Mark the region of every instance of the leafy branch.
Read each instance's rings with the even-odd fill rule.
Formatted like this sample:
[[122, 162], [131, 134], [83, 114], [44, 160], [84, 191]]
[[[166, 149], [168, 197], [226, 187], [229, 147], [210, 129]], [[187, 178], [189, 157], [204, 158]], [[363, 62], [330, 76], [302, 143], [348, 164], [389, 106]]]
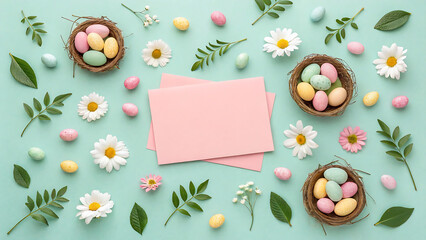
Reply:
[[195, 54], [196, 58], [200, 59], [194, 63], [191, 68], [191, 71], [194, 71], [201, 67], [202, 70], [205, 62], [208, 67], [209, 63], [209, 59], [213, 62], [215, 58], [217, 51], [220, 57], [221, 56], [227, 52], [230, 47], [234, 45], [247, 40], [247, 38], [245, 38], [240, 40], [232, 42], [226, 42], [218, 40], [216, 40], [216, 44], [209, 43], [206, 47], [207, 51], [203, 50], [199, 48], [197, 49], [200, 55], [203, 55], [201, 56]]
[[185, 189], [181, 184], [180, 187], [180, 195], [183, 202], [181, 205], [179, 205], [180, 201], [175, 191], [173, 192], [172, 197], [172, 202], [175, 208], [176, 208], [168, 218], [165, 223], [164, 225], [166, 226], [171, 217], [177, 212], [187, 216], [191, 216], [189, 212], [182, 208], [186, 205], [191, 208], [198, 211], [203, 212], [203, 209], [196, 203], [192, 201], [195, 197], [196, 200], [202, 201], [207, 200], [212, 198], [210, 196], [206, 194], [201, 194], [206, 190], [209, 180], [206, 180], [197, 187], [197, 191], [192, 181], [190, 181], [189, 186], [189, 191], [191, 195], [191, 196], [188, 200], [188, 195], [186, 190]]
[[35, 109], [39, 112], [38, 114], [34, 116], [34, 111], [28, 104], [24, 103], [23, 104], [25, 110], [28, 115], [31, 119], [22, 131], [21, 136], [22, 137], [25, 131], [35, 118], [36, 119], [51, 121], [50, 117], [43, 113], [45, 113], [46, 112], [53, 115], [59, 115], [63, 113], [58, 109], [53, 107], [54, 106], [59, 107], [64, 106], [63, 101], [65, 100], [72, 95], [71, 93], [63, 94], [56, 97], [55, 98], [51, 104], [50, 101], [50, 97], [47, 91], [46, 93], [43, 102], [45, 106], [43, 110], [40, 101], [35, 98], [33, 98], [33, 105]]
[[381, 142], [391, 147], [392, 150], [385, 152], [389, 155], [393, 157], [397, 160], [403, 162], [406, 166], [410, 175], [412, 181], [414, 186], [415, 191], [418, 191], [412, 174], [409, 166], [407, 162], [406, 157], [412, 152], [413, 142], [404, 147], [409, 140], [412, 134], [408, 134], [402, 137], [398, 140], [399, 135], [400, 131], [399, 125], [393, 130], [392, 135], [388, 126], [382, 121], [378, 118], [378, 122], [382, 130], [377, 132], [385, 137], [390, 140], [381, 140]]
[[[271, 0], [255, 0], [256, 3], [260, 10], [263, 11], [263, 14], [255, 20], [252, 24], [253, 25], [262, 18], [266, 14], [274, 18], [279, 18], [279, 15], [275, 12], [281, 12], [285, 11], [285, 8], [278, 5], [291, 5], [294, 3], [290, 1], [285, 1], [281, 0], [277, 1], [278, 0], [272, 0], [276, 3], [272, 4]], [[270, 7], [265, 11], [265, 5]]]
[[335, 28], [331, 28], [327, 26], [326, 25], [326, 29], [333, 33], [329, 33], [326, 37], [325, 40], [325, 44], [329, 44], [328, 43], [334, 35], [336, 36], [336, 40], [340, 43], [342, 42], [342, 39], [344, 39], [346, 35], [345, 28], [350, 22], [351, 27], [355, 29], [358, 29], [358, 25], [354, 22], [355, 17], [359, 14], [365, 9], [363, 8], [357, 12], [352, 18], [346, 17], [344, 17], [340, 19], [336, 19], [337, 24], [341, 25], [341, 27], [336, 29]]
[[[19, 224], [27, 218], [31, 216], [35, 220], [43, 223], [49, 225], [47, 220], [45, 216], [37, 212], [41, 211], [43, 213], [54, 218], [59, 218], [57, 214], [49, 207], [53, 207], [61, 209], [65, 208], [58, 202], [68, 202], [69, 200], [63, 197], [67, 190], [67, 186], [61, 188], [57, 193], [55, 189], [53, 189], [50, 195], [47, 190], [45, 190], [43, 196], [37, 191], [36, 200], [35, 202], [30, 196], [27, 196], [27, 201], [25, 204], [28, 208], [30, 212], [11, 228], [7, 234], [9, 235]], [[43, 201], [46, 203], [42, 206]], [[34, 208], [37, 206], [37, 209]]]
[[34, 40], [35, 39], [38, 45], [41, 46], [42, 46], [42, 39], [40, 35], [40, 33], [46, 33], [48, 32], [44, 30], [39, 28], [41, 26], [45, 24], [43, 22], [39, 22], [31, 23], [30, 20], [34, 20], [37, 16], [29, 16], [27, 17], [24, 13], [22, 9], [21, 11], [23, 18], [21, 19], [21, 23], [25, 24], [26, 21], [28, 25], [28, 26], [26, 30], [26, 35], [30, 34], [32, 31], [32, 40]]

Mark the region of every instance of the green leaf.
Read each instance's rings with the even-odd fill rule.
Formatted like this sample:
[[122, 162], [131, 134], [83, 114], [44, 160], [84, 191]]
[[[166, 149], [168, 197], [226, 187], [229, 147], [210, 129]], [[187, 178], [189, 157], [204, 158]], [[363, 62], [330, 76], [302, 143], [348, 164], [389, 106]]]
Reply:
[[266, 4], [264, 5], [269, 5], [267, 6], [271, 5], [271, 0], [264, 0], [262, 1]]
[[263, 11], [265, 10], [265, 5], [263, 1], [264, 0], [255, 0], [256, 3], [260, 10]]
[[213, 44], [209, 42], [209, 45], [214, 48], [216, 48], [220, 47], [220, 46]]
[[398, 147], [400, 147], [400, 148], [406, 144], [410, 138], [411, 136], [411, 134], [408, 134], [404, 136], [398, 141]]
[[21, 23], [25, 23], [25, 17], [21, 19]]
[[208, 46], [206, 46], [206, 50], [207, 49], [210, 51], [214, 51], [214, 49]]
[[413, 145], [413, 143], [412, 143], [408, 145], [407, 146], [404, 150], [404, 157], [406, 157], [411, 153]]
[[207, 180], [200, 184], [197, 189], [197, 194], [201, 193], [205, 191], [208, 185], [209, 179], [207, 179]]
[[32, 214], [31, 216], [33, 219], [43, 223], [47, 225], [49, 225], [47, 220], [43, 215], [39, 214]]
[[326, 26], [326, 29], [330, 31], [336, 31], [338, 29], [329, 28], [331, 27]]
[[28, 104], [24, 103], [23, 104], [24, 108], [28, 116], [31, 118], [34, 116], [34, 113], [32, 109]]
[[210, 198], [212, 197], [206, 194], [196, 194], [194, 198], [201, 201], [212, 199]]
[[204, 55], [208, 55], [208, 53], [203, 50], [199, 48], [197, 50], [201, 53], [206, 54]]
[[14, 168], [13, 173], [14, 179], [17, 184], [25, 188], [29, 188], [31, 180], [31, 179], [27, 171], [22, 167], [18, 165], [14, 164]]
[[272, 17], [275, 18], [279, 18], [279, 15], [277, 13], [273, 12], [268, 12], [267, 14]]
[[328, 43], [332, 37], [333, 37], [334, 33], [331, 33], [327, 35], [325, 39], [325, 44], [329, 44]]
[[55, 106], [61, 107], [65, 105], [61, 102], [57, 103], [52, 104]]
[[342, 20], [336, 19], [336, 21], [339, 25], [343, 25], [345, 23], [341, 21]]
[[62, 197], [58, 197], [57, 199], [56, 197], [56, 201], [63, 202], [68, 202], [70, 201], [66, 198]]
[[345, 21], [347, 21], [351, 19], [347, 17], [344, 17], [340, 20]]
[[47, 113], [54, 115], [59, 115], [63, 113], [59, 110], [55, 108], [49, 107], [51, 108], [48, 108], [46, 109]]
[[390, 130], [388, 126], [382, 121], [379, 119], [377, 119], [378, 122], [381, 128], [384, 132], [390, 136]]
[[270, 208], [272, 213], [277, 220], [287, 223], [291, 226], [292, 226], [290, 222], [291, 220], [292, 215], [292, 211], [290, 207], [284, 199], [282, 198], [277, 194], [273, 192], [271, 192], [270, 199]]
[[35, 22], [37, 23], [34, 23], [31, 25], [36, 26], [42, 25], [45, 23], [39, 22]]
[[26, 35], [28, 35], [30, 33], [31, 29], [30, 27], [27, 27], [26, 31]]
[[44, 207], [40, 209], [42, 212], [50, 216], [55, 218], [59, 218], [55, 212], [54, 211], [47, 207]]
[[196, 54], [195, 53], [196, 58], [201, 59], [203, 59], [203, 57], [201, 57]]
[[177, 192], [173, 192], [172, 196], [172, 200], [173, 204], [175, 207], [176, 208], [178, 208], [179, 204], [179, 202], [180, 202], [178, 197], [176, 193]]
[[42, 114], [37, 117], [41, 120], [48, 121], [52, 120], [49, 118], [51, 117], [49, 117], [46, 115]]
[[340, 33], [342, 38], [344, 39], [345, 37], [345, 29], [343, 29], [345, 28], [341, 29]]
[[398, 227], [403, 224], [409, 219], [412, 214], [414, 210], [414, 208], [396, 207], [392, 207], [388, 209], [387, 209], [378, 222], [373, 225], [376, 226], [380, 224], [387, 226], [392, 227], [394, 227], [392, 228]]
[[53, 103], [61, 103], [73, 94], [71, 93], [66, 93], [68, 94], [63, 94], [56, 97], [55, 98], [53, 101]]
[[189, 190], [191, 195], [193, 196], [195, 193], [195, 187], [192, 181], [190, 181], [189, 186]]
[[43, 199], [40, 193], [37, 191], [36, 199], [36, 203], [37, 207], [40, 207], [43, 201]]
[[[35, 38], [38, 45], [41, 46], [42, 46], [42, 40], [39, 34], [35, 34]], [[40, 29], [36, 29], [36, 31], [38, 30]]]
[[221, 45], [225, 44], [228, 44], [230, 42], [220, 41], [222, 40], [217, 40], [215, 41], [219, 44], [223, 44]]
[[189, 213], [190, 212], [188, 212], [184, 209], [178, 209], [179, 212], [184, 215], [191, 216]]
[[189, 201], [191, 202], [187, 202], [187, 205], [193, 209], [199, 211], [203, 212], [203, 210], [197, 203], [193, 202]]
[[57, 197], [61, 197], [62, 196], [66, 193], [67, 189], [67, 186], [65, 186], [61, 188], [57, 193]]
[[29, 16], [28, 19], [31, 20], [35, 19], [37, 16]]
[[57, 208], [63, 209], [64, 207], [60, 204], [55, 202], [51, 202], [50, 205]]
[[130, 223], [133, 229], [137, 232], [142, 235], [144, 229], [148, 222], [148, 218], [146, 213], [142, 207], [141, 207], [136, 203], [135, 203], [131, 211], [130, 216]]
[[294, 3], [291, 1], [279, 1], [278, 4], [285, 5], [291, 5]]
[[36, 32], [34, 30], [32, 33], [32, 40], [34, 40], [36, 35]]
[[383, 31], [389, 31], [402, 27], [408, 20], [411, 14], [411, 13], [400, 10], [396, 10], [390, 12], [386, 14], [378, 21], [374, 27], [374, 29], [380, 30]]
[[276, 6], [272, 8], [275, 10], [278, 11], [285, 11], [285, 8], [280, 6]]
[[400, 129], [398, 125], [394, 130], [392, 136], [393, 139], [395, 140], [399, 137]]
[[34, 209], [35, 205], [34, 201], [33, 200], [30, 196], [27, 196], [27, 202], [25, 204], [28, 208], [30, 211], [30, 212]]
[[47, 91], [44, 97], [44, 100], [43, 101], [45, 106], [48, 106], [50, 103], [50, 97], [48, 93]]
[[48, 191], [46, 190], [45, 189], [43, 197], [45, 202], [48, 203], [50, 197]]
[[185, 189], [181, 184], [180, 186], [180, 195], [183, 201], [186, 201], [187, 199], [187, 193]]
[[55, 199], [56, 195], [56, 189], [53, 189], [51, 193], [51, 198], [54, 199]]
[[340, 44], [341, 42], [341, 38], [340, 33], [341, 32], [337, 31], [336, 35], [336, 39]]
[[42, 106], [40, 102], [35, 98], [33, 98], [33, 103], [34, 107], [37, 111], [41, 111], [42, 110]]
[[386, 154], [387, 154], [394, 157], [398, 158], [402, 158], [402, 155], [398, 152], [393, 150], [391, 151], [387, 151]]
[[356, 23], [352, 22], [351, 25], [351, 27], [355, 28], [353, 29], [358, 29], [358, 25]]
[[194, 63], [191, 68], [191, 71], [193, 71], [197, 70], [200, 66], [201, 61], [198, 61]]
[[15, 80], [24, 85], [37, 89], [37, 81], [36, 76], [33, 70], [29, 64], [24, 60], [17, 57], [9, 53], [9, 54], [11, 58], [10, 71]]
[[48, 32], [42, 29], [35, 29], [36, 32], [42, 33], [46, 33]]
[[388, 133], [381, 131], [375, 131], [378, 133], [388, 138], [392, 138], [391, 137]]
[[395, 143], [394, 143], [391, 141], [383, 140], [379, 141], [389, 146], [397, 148], [396, 147]]
[[223, 54], [225, 54], [228, 50], [231, 45], [227, 45], [224, 49], [222, 53]]

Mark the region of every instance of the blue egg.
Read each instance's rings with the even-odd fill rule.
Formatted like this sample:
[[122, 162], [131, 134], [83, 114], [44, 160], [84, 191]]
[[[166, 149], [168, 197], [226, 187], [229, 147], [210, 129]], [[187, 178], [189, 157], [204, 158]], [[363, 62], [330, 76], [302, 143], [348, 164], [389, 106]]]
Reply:
[[310, 15], [310, 17], [313, 22], [317, 22], [321, 20], [324, 17], [325, 13], [325, 8], [321, 6], [319, 6], [312, 10], [312, 11]]
[[324, 172], [324, 176], [327, 180], [332, 181], [334, 181], [339, 184], [342, 184], [346, 182], [348, 178], [348, 175], [346, 171], [340, 168], [329, 168]]
[[340, 185], [333, 181], [328, 181], [326, 184], [326, 191], [327, 195], [332, 201], [337, 202], [341, 200], [343, 195], [342, 190], [340, 186]]
[[50, 68], [52, 68], [56, 67], [57, 64], [57, 60], [55, 56], [51, 54], [47, 53], [45, 54], [43, 54], [41, 58], [42, 63], [46, 66]]

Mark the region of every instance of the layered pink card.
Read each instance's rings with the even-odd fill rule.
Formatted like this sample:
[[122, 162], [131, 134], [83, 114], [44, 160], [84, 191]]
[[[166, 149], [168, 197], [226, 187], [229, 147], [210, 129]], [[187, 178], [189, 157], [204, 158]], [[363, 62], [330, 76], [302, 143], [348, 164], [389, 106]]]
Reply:
[[[255, 153], [255, 154], [218, 158], [207, 160], [204, 161], [224, 165], [257, 171], [260, 171], [262, 167], [263, 157], [264, 153]], [[187, 85], [208, 83], [211, 81], [199, 79], [181, 76], [163, 73], [160, 84], [160, 88], [174, 87]], [[146, 148], [155, 151], [155, 140], [152, 126], [152, 122], [151, 125]], [[268, 92], [266, 94], [268, 107], [269, 117], [271, 117], [275, 98], [275, 94]]]
[[187, 86], [150, 90], [149, 95], [156, 151], [159, 164], [165, 164], [225, 157], [272, 151], [274, 150], [269, 120], [269, 113], [263, 78], [247, 79], [191, 85]]

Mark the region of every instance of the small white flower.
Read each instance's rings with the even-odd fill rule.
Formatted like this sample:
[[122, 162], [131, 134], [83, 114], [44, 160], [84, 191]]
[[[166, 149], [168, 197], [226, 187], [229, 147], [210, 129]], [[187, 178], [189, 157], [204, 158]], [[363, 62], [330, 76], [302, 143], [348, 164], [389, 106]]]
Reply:
[[256, 189], [255, 192], [258, 196], [259, 195], [262, 193], [260, 189]]
[[146, 64], [150, 66], [157, 67], [159, 66], [164, 67], [171, 60], [169, 59], [173, 56], [171, 54], [172, 52], [170, 48], [165, 42], [160, 39], [160, 40], [149, 41], [146, 46], [148, 47], [142, 50], [142, 56]]
[[242, 204], [245, 204], [245, 201], [247, 200], [244, 199], [240, 200], [241, 205]]
[[238, 200], [238, 198], [233, 198], [232, 201], [234, 203], [236, 203]]
[[153, 23], [152, 19], [149, 19], [148, 22], [150, 25]]
[[147, 27], [149, 24], [147, 21], [144, 21], [144, 27]]
[[121, 165], [126, 165], [127, 161], [124, 159], [129, 157], [129, 152], [126, 146], [123, 141], [118, 141], [117, 137], [111, 135], [107, 135], [106, 139], [99, 139], [99, 142], [95, 142], [94, 147], [95, 149], [90, 152], [94, 159], [94, 163], [99, 165], [100, 168], [103, 169], [105, 168], [107, 172], [111, 172], [113, 168], [119, 170]]
[[149, 14], [145, 14], [145, 16], [144, 16], [146, 20], [151, 19], [151, 18]]
[[158, 23], [161, 21], [159, 19], [155, 19], [155, 22]]
[[247, 200], [249, 198], [247, 196], [243, 196], [242, 199]]
[[240, 189], [244, 189], [245, 187], [245, 185], [240, 185], [238, 186]]
[[148, 5], [146, 5], [145, 8], [145, 10], [149, 10], [150, 6]]
[[312, 140], [317, 136], [317, 131], [313, 131], [313, 127], [309, 125], [303, 128], [303, 124], [301, 120], [296, 122], [296, 127], [291, 124], [290, 125], [291, 130], [285, 130], [284, 133], [289, 139], [284, 141], [284, 146], [288, 148], [293, 148], [293, 156], [297, 155], [299, 159], [303, 159], [308, 155], [312, 155], [311, 149], [319, 148], [317, 144]]
[[381, 52], [378, 52], [379, 59], [374, 60], [373, 63], [376, 64], [377, 73], [381, 76], [385, 76], [387, 79], [389, 76], [393, 79], [400, 80], [400, 73], [407, 72], [407, 66], [403, 60], [407, 57], [404, 55], [407, 51], [407, 49], [404, 50], [403, 47], [399, 47], [394, 42], [391, 47], [383, 46]]
[[252, 192], [252, 190], [254, 189], [250, 188], [246, 191], [251, 192]]
[[282, 30], [277, 27], [276, 31], [270, 31], [271, 37], [265, 37], [264, 39], [267, 43], [263, 45], [263, 50], [269, 53], [272, 52], [272, 57], [275, 58], [278, 56], [284, 56], [284, 54], [290, 57], [291, 52], [298, 49], [298, 45], [302, 42], [297, 33], [293, 32], [292, 33], [292, 29], [283, 28]]
[[97, 93], [93, 92], [94, 93], [91, 93], [87, 96], [83, 96], [81, 99], [80, 103], [78, 105], [78, 114], [83, 117], [82, 118], [87, 120], [89, 122], [94, 121], [101, 118], [108, 110], [108, 104], [104, 97], [103, 96], [99, 96]]
[[250, 186], [254, 185], [254, 182], [252, 181], [250, 181], [246, 183], [248, 184], [246, 185]]
[[241, 195], [245, 192], [241, 191], [237, 191], [236, 193], [237, 195]]
[[111, 208], [114, 206], [114, 202], [110, 200], [111, 195], [107, 193], [101, 193], [97, 190], [93, 190], [90, 195], [85, 193], [85, 196], [80, 198], [81, 205], [79, 205], [76, 207], [79, 211], [76, 216], [80, 216], [79, 220], [80, 219], [85, 219], [85, 224], [89, 224], [93, 218], [107, 217], [107, 214], [112, 212]]
[[152, 18], [152, 19], [156, 20], [157, 19], [157, 15], [153, 15]]

